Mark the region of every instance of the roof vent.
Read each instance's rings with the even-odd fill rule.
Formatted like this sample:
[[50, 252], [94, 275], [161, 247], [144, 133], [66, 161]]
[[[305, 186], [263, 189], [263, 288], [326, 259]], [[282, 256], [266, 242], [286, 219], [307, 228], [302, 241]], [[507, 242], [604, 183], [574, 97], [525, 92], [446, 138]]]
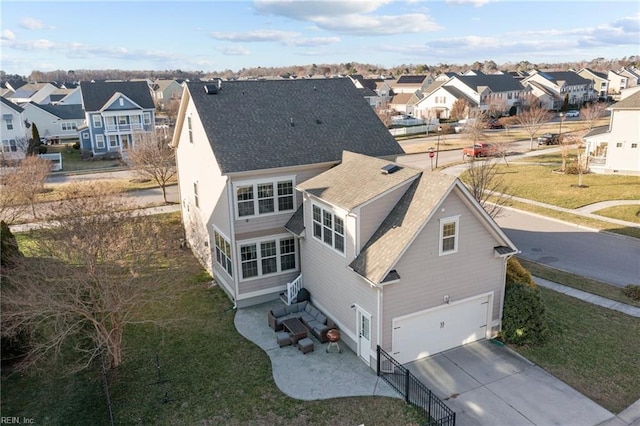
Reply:
[[320, 125], [321, 123], [322, 125], [322, 121], [320, 119], [316, 119], [316, 124]]
[[217, 94], [218, 92], [218, 84], [206, 84], [204, 85], [205, 93], [210, 94]]
[[293, 118], [290, 118], [290, 126], [293, 127], [295, 126]]
[[399, 166], [395, 164], [390, 163], [381, 168], [381, 172], [384, 174], [391, 174], [399, 170], [400, 168]]

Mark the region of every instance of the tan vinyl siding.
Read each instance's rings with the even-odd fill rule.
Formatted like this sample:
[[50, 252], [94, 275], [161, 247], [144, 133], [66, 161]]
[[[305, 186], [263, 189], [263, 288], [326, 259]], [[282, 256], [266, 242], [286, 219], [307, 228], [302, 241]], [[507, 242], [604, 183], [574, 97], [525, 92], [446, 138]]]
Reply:
[[[350, 306], [355, 303], [372, 315], [371, 327], [372, 343], [373, 345], [377, 331], [376, 322], [377, 290], [373, 288], [348, 268], [346, 258], [322, 242], [313, 237], [312, 231], [308, 231], [306, 237], [301, 242], [305, 247], [302, 251], [305, 257], [301, 261], [303, 268], [303, 285], [310, 291], [312, 302], [315, 304], [333, 320], [348, 338], [356, 339], [356, 311]], [[306, 202], [305, 207], [305, 225], [307, 229], [311, 229], [311, 210], [312, 202]], [[353, 253], [353, 242], [351, 238], [346, 238], [346, 253]], [[346, 229], [349, 234], [354, 231]]]
[[238, 287], [239, 297], [244, 294], [264, 290], [272, 289], [276, 292], [284, 286], [289, 282], [293, 281], [300, 273], [299, 270], [282, 274], [275, 274], [245, 281], [240, 281]]
[[359, 209], [360, 229], [360, 243], [358, 249], [358, 253], [366, 243], [395, 206], [414, 180], [412, 180], [377, 199], [365, 205]]
[[[285, 212], [235, 219], [236, 210], [235, 197], [233, 201], [233, 208], [236, 234], [241, 234], [259, 231], [265, 229], [282, 228], [291, 217], [295, 211], [302, 203], [302, 194], [294, 190], [295, 205], [293, 210]], [[294, 177], [294, 186], [328, 169], [328, 166], [299, 169], [280, 170], [276, 173], [253, 173], [243, 174], [242, 177], [235, 177], [233, 183], [252, 183], [250, 182], [266, 179], [271, 179], [275, 181], [285, 177]], [[231, 193], [235, 196], [232, 185]]]
[[[459, 197], [456, 192], [452, 192], [411, 245], [397, 264], [395, 268], [401, 276], [400, 282], [384, 286], [383, 334], [382, 343], [383, 348], [390, 348], [392, 336], [392, 318], [442, 305], [444, 296], [449, 295], [451, 302], [493, 291], [492, 321], [498, 320], [504, 282], [504, 259], [494, 257], [495, 240], [484, 224], [465, 204]], [[439, 256], [439, 219], [459, 215], [458, 253]]]

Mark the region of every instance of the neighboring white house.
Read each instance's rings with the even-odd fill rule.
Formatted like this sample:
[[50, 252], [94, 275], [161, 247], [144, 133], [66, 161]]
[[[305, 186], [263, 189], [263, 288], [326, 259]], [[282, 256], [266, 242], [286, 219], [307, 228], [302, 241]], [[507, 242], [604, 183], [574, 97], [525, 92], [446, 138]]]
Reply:
[[615, 71], [610, 70], [607, 75], [609, 83], [608, 88], [609, 86], [609, 95], [618, 95], [623, 90], [629, 87], [628, 84], [628, 77]]
[[640, 90], [607, 108], [611, 111], [609, 126], [594, 129], [582, 138], [586, 141], [585, 152], [588, 156], [590, 170], [595, 173], [610, 174], [640, 175]]
[[609, 91], [609, 82], [607, 74], [594, 71], [588, 68], [584, 68], [577, 72], [580, 76], [593, 81], [594, 90], [597, 94], [598, 98], [605, 99], [607, 98]]
[[38, 103], [49, 103], [50, 95], [56, 91], [57, 87], [50, 83], [27, 83], [16, 90], [14, 94], [9, 97], [9, 100], [19, 105], [31, 102]]
[[503, 114], [509, 113], [513, 109], [518, 110], [524, 96], [528, 91], [518, 80], [507, 74], [493, 74], [489, 75], [476, 71], [471, 75], [453, 75], [446, 80], [444, 78], [437, 80], [444, 83], [429, 90], [424, 99], [415, 106], [421, 116], [430, 116], [430, 111], [435, 111], [436, 116], [443, 118], [449, 118], [454, 104], [458, 99], [465, 99], [468, 103], [470, 108], [477, 108], [481, 111], [486, 111], [500, 109]]
[[31, 137], [26, 128], [23, 115], [24, 109], [4, 98], [0, 98], [0, 111], [2, 120], [0, 130], [2, 149], [2, 160], [5, 161], [19, 160], [25, 157], [28, 140]]
[[37, 127], [40, 136], [52, 140], [77, 139], [78, 135], [77, 129], [82, 125], [85, 119], [84, 112], [81, 105], [75, 104], [42, 105], [31, 102], [23, 105], [24, 111], [24, 119], [31, 123], [35, 123]]
[[[552, 103], [544, 105], [549, 109], [558, 110], [562, 108], [566, 100], [569, 105], [581, 107], [585, 102], [598, 98], [595, 90], [594, 92], [594, 83], [592, 79], [586, 78], [573, 71], [545, 71], [533, 70], [530, 75], [522, 80], [522, 84], [527, 87], [531, 87], [534, 95], [538, 95], [537, 91], [532, 89], [544, 90], [546, 94], [553, 94]], [[543, 103], [548, 99], [540, 99]]]
[[277, 299], [281, 293], [288, 292], [288, 283], [299, 280], [311, 295], [311, 300], [342, 330], [342, 341], [356, 351], [362, 361], [374, 368], [377, 344], [404, 363], [479, 339], [490, 338], [500, 331], [507, 261], [517, 250], [456, 177], [401, 166], [394, 161], [403, 151], [349, 79], [339, 79], [194, 82], [186, 82], [172, 144], [176, 150], [183, 223], [190, 248], [238, 308]]

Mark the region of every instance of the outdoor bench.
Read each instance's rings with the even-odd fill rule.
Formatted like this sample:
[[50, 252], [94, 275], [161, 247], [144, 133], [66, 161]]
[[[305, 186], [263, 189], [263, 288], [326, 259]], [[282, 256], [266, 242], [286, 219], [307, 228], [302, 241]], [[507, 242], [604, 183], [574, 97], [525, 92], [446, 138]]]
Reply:
[[302, 322], [312, 335], [316, 337], [321, 343], [326, 343], [328, 339], [326, 334], [328, 330], [335, 328], [335, 323], [320, 311], [308, 301], [305, 301], [273, 309], [268, 312], [268, 322], [270, 327], [275, 331], [279, 331], [283, 329], [282, 321], [292, 318], [297, 318]]

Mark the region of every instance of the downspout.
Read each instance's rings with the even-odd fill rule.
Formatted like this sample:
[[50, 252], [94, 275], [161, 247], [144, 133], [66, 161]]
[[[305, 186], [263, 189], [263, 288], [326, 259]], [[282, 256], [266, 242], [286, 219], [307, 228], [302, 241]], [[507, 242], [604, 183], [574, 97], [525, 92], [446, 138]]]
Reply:
[[234, 304], [232, 309], [237, 310], [237, 300], [239, 292], [239, 275], [238, 277], [239, 269], [237, 263], [238, 258], [237, 253], [235, 233], [235, 218], [233, 209], [234, 203], [232, 188], [229, 177], [227, 174], [225, 183], [227, 190], [227, 194], [229, 214], [230, 224], [230, 242], [233, 252], [232, 263], [233, 269], [236, 273], [232, 276], [234, 287], [234, 295], [233, 302]]
[[[382, 317], [383, 295], [383, 288], [378, 288], [377, 307], [377, 320], [376, 345], [382, 347], [382, 343], [381, 339], [382, 335]], [[376, 363], [377, 361], [377, 357], [378, 351], [376, 351]]]

